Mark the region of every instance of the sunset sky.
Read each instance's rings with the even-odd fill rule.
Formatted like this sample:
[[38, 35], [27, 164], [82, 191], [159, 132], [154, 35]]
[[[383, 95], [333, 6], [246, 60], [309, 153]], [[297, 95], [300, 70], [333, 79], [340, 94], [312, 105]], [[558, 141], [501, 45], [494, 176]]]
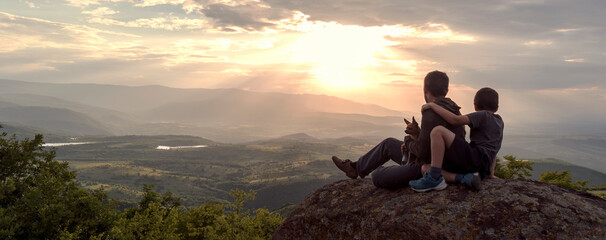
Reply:
[[579, 126], [595, 126], [606, 122], [606, 7], [606, 1], [512, 0], [496, 1], [298, 0], [3, 0], [0, 7], [0, 79], [62, 83], [95, 83], [137, 86], [152, 84], [183, 88], [239, 88], [257, 91], [322, 94], [337, 96], [360, 102], [373, 103], [396, 110], [418, 112], [422, 103], [422, 81], [426, 72], [438, 69], [447, 72], [451, 79], [450, 96], [463, 107], [463, 112], [473, 112], [471, 103], [475, 90], [489, 85], [501, 93], [501, 113], [509, 124], [527, 124], [573, 123]]

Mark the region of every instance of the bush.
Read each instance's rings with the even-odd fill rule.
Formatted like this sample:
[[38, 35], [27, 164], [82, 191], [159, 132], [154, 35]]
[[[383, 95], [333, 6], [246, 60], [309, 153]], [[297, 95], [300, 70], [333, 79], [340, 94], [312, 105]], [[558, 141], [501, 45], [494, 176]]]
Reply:
[[207, 202], [201, 206], [188, 209], [180, 207], [180, 202], [168, 192], [163, 195], [153, 192], [149, 186], [144, 186], [145, 194], [136, 208], [127, 209], [110, 233], [110, 238], [123, 239], [269, 239], [275, 230], [284, 221], [278, 213], [271, 213], [266, 209], [257, 209], [253, 215], [249, 210], [243, 212], [242, 208], [245, 202], [254, 198], [254, 192], [251, 191], [247, 193], [241, 190], [232, 190], [229, 195], [235, 198], [232, 202], [225, 204]]
[[557, 170], [552, 172], [546, 172], [541, 174], [539, 181], [549, 183], [555, 184], [563, 187], [580, 191], [586, 190], [585, 186], [589, 181], [589, 180], [573, 182], [569, 171], [565, 171], [559, 172]]
[[505, 179], [523, 178], [524, 179], [533, 175], [529, 172], [533, 170], [532, 165], [535, 164], [526, 160], [518, 160], [515, 156], [507, 155], [503, 157], [507, 161], [506, 165], [502, 165], [500, 158], [496, 158], [495, 172], [495, 176]]

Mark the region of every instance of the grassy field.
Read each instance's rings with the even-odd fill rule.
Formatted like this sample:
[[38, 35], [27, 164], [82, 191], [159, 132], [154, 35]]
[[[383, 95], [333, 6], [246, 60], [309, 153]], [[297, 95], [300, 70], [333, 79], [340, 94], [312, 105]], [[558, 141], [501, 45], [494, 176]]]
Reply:
[[[231, 189], [251, 189], [257, 192], [256, 200], [249, 203], [253, 207], [265, 207], [276, 209], [287, 203], [298, 203], [313, 190], [343, 177], [330, 160], [331, 155], [337, 155], [347, 158], [355, 158], [370, 148], [368, 143], [334, 144], [316, 141], [283, 140], [245, 144], [220, 144], [202, 138], [187, 136], [126, 136], [122, 137], [105, 137], [81, 138], [73, 141], [94, 143], [88, 144], [57, 147], [57, 159], [69, 162], [71, 167], [76, 171], [83, 186], [91, 189], [103, 187], [112, 197], [131, 202], [139, 198], [143, 184], [155, 184], [157, 192], [170, 191], [181, 197], [185, 205], [194, 206], [209, 201], [225, 201]], [[164, 150], [155, 149], [159, 146], [181, 146], [208, 145], [203, 148]]]

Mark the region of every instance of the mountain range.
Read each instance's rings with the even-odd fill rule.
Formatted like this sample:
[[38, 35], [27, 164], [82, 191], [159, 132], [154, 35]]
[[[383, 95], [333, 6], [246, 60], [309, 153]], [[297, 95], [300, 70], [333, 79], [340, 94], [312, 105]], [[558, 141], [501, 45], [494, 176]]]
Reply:
[[71, 136], [94, 135], [161, 134], [185, 134], [199, 136], [225, 142], [245, 142], [303, 132], [319, 137], [370, 136], [392, 135], [402, 131], [402, 115], [412, 115], [370, 104], [366, 104], [324, 95], [271, 93], [255, 92], [236, 89], [183, 89], [154, 86], [131, 87], [127, 86], [88, 84], [60, 84], [25, 82], [10, 80], [0, 80], [0, 122], [7, 124], [18, 124], [42, 130], [46, 133]]

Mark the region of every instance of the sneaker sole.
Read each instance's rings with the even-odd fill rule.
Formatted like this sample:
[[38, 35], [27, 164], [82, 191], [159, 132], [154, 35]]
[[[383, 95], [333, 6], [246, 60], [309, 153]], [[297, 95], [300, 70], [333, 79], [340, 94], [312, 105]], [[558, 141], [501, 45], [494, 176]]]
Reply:
[[479, 191], [481, 190], [481, 178], [478, 176], [474, 176], [474, 178], [472, 180], [471, 185], [473, 186], [471, 186], [474, 190]]
[[411, 189], [412, 189], [417, 192], [426, 192], [432, 190], [436, 190], [438, 191], [443, 190], [448, 186], [445, 181], [442, 181], [440, 184], [434, 187], [425, 189], [416, 189], [411, 187]]

